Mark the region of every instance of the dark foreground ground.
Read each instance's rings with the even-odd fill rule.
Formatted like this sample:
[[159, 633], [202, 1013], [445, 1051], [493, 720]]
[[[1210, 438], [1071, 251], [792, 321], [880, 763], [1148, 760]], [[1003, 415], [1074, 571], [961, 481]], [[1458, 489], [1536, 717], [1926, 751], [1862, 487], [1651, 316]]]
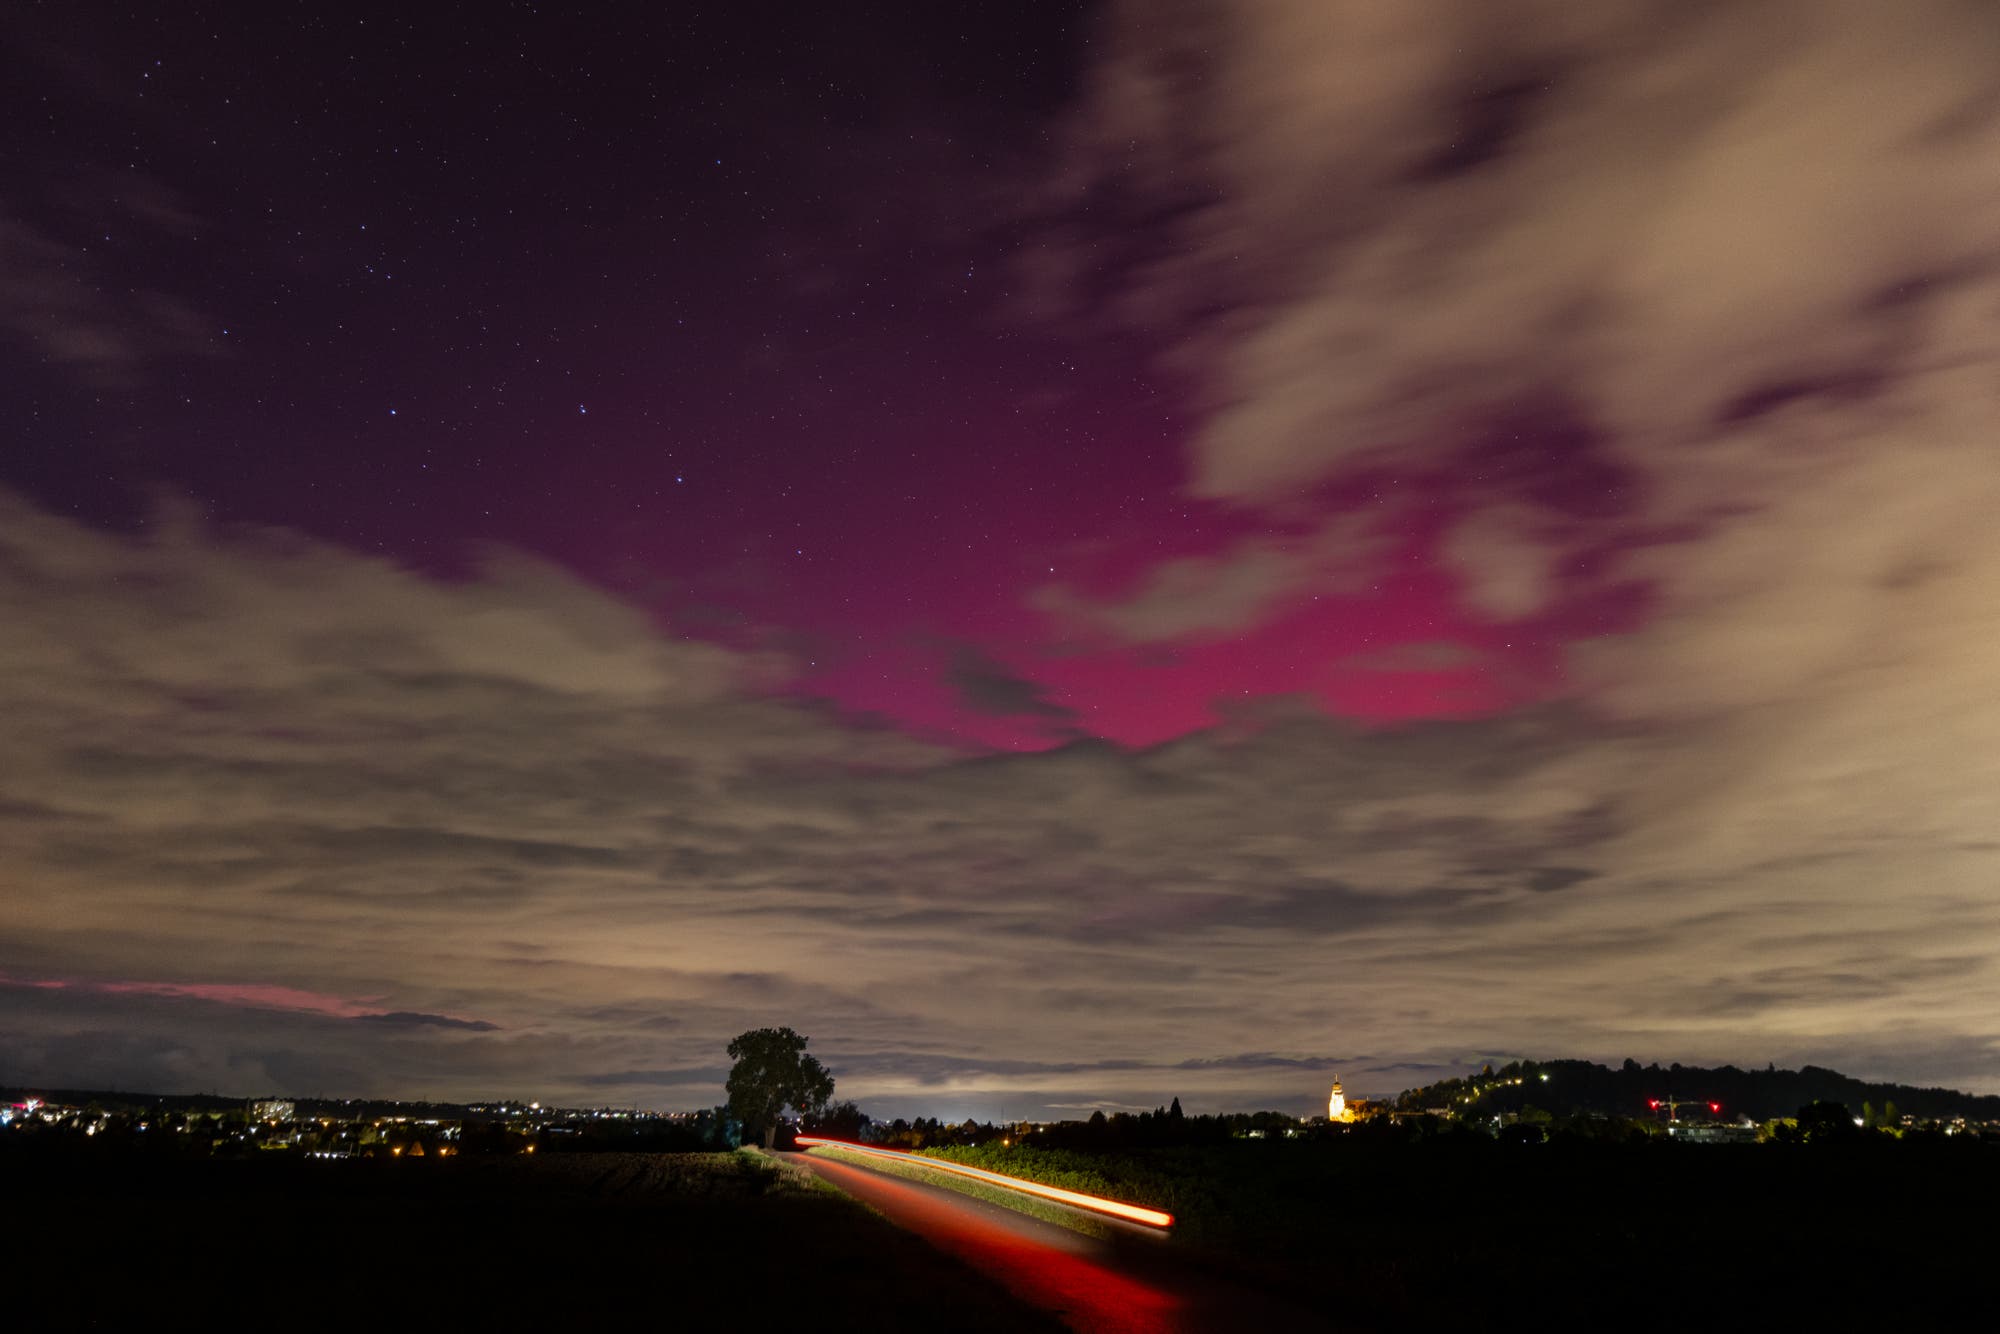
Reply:
[[1510, 1144], [1468, 1135], [1414, 1143], [1241, 1141], [1215, 1146], [1093, 1153], [1028, 1149], [945, 1150], [979, 1165], [1169, 1210], [1178, 1216], [1174, 1242], [1192, 1263], [1211, 1264], [1240, 1281], [1285, 1296], [1350, 1330], [1465, 1329], [1500, 1324], [1550, 1330], [1655, 1331], [1948, 1328], [1955, 1312], [1993, 1310], [1995, 1212], [2000, 1209], [2000, 1144], [1975, 1141], [1703, 1146], [1662, 1142]]
[[[677, 1329], [1047, 1330], [1055, 1327], [998, 1283], [796, 1172], [744, 1155], [594, 1155], [325, 1162], [269, 1157], [241, 1161], [0, 1152], [0, 1249], [12, 1327], [155, 1330], [256, 1324], [290, 1330], [561, 1330], [628, 1325]], [[1992, 1309], [1994, 1211], [2000, 1207], [2000, 1144], [1858, 1146], [1510, 1145], [1478, 1138], [1410, 1144], [1239, 1142], [1216, 1147], [1057, 1156], [1040, 1167], [1087, 1178], [1057, 1182], [1171, 1209], [1181, 1218], [1172, 1238], [1149, 1241], [1143, 1266], [1125, 1265], [1117, 1248], [1035, 1263], [1045, 1288], [1096, 1264], [1118, 1282], [1167, 1293], [1152, 1328], [1198, 1328], [1211, 1315], [1147, 1272], [1183, 1264], [1206, 1290], [1249, 1290], [1302, 1317], [1212, 1326], [1380, 1331], [1514, 1327], [1620, 1331], [1986, 1328]], [[987, 1165], [1034, 1176], [1019, 1150]], [[1137, 1316], [1151, 1298], [1134, 1287], [1122, 1310]], [[1065, 1314], [1121, 1304], [1064, 1300]]]
[[589, 1328], [1044, 1331], [1058, 1328], [992, 1282], [835, 1193], [749, 1155], [580, 1155], [379, 1161], [167, 1160], [120, 1155], [0, 1155], [8, 1324], [15, 1328], [137, 1330], [246, 1327], [319, 1331], [573, 1330]]

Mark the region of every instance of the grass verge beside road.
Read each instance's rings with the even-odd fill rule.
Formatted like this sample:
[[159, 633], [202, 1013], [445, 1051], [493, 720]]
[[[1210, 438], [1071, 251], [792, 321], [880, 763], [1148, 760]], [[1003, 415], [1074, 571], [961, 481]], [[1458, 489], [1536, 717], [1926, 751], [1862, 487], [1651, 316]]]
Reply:
[[980, 1182], [942, 1170], [926, 1168], [914, 1163], [822, 1145], [806, 1150], [811, 1154], [855, 1165], [870, 1170], [943, 1188], [1061, 1226], [1086, 1235], [1103, 1238], [1113, 1234], [1115, 1225], [1084, 1211]]

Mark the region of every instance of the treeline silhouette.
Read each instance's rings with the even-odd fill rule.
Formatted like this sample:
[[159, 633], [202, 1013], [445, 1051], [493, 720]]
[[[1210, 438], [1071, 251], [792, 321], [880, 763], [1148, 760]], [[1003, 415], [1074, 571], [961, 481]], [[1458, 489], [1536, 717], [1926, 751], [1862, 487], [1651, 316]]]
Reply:
[[842, 1133], [811, 1127], [812, 1131], [909, 1150], [958, 1146], [978, 1146], [1003, 1141], [1060, 1149], [1101, 1150], [1217, 1144], [1243, 1139], [1290, 1138], [1339, 1132], [1277, 1111], [1186, 1116], [1176, 1098], [1170, 1106], [1141, 1112], [1095, 1110], [1087, 1120], [1037, 1124], [1018, 1122], [988, 1123], [969, 1119], [958, 1124], [927, 1118], [847, 1122]]

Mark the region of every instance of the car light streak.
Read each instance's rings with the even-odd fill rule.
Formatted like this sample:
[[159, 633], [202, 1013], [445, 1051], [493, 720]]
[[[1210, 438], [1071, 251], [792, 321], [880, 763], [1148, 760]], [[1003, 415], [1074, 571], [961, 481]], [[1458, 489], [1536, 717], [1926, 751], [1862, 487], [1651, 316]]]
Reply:
[[800, 1146], [824, 1145], [870, 1156], [911, 1163], [1009, 1189], [1162, 1229], [1171, 1227], [1174, 1220], [1171, 1214], [1126, 1203], [1050, 1186], [1037, 1182], [920, 1155], [844, 1141], [802, 1135], [795, 1138]]

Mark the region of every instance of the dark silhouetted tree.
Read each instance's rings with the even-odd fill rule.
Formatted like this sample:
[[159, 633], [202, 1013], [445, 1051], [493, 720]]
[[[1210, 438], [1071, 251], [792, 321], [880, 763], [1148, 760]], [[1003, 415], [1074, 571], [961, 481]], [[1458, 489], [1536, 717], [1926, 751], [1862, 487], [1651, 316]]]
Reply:
[[1852, 1114], [1844, 1104], [1828, 1100], [1819, 1100], [1800, 1108], [1796, 1118], [1797, 1129], [1801, 1139], [1808, 1143], [1838, 1142], [1854, 1138], [1858, 1131]]
[[805, 1049], [810, 1040], [787, 1027], [752, 1030], [729, 1042], [727, 1052], [734, 1062], [726, 1081], [729, 1111], [751, 1135], [761, 1135], [767, 1149], [774, 1144], [779, 1121], [788, 1107], [808, 1119], [821, 1113], [834, 1091], [834, 1078]]

